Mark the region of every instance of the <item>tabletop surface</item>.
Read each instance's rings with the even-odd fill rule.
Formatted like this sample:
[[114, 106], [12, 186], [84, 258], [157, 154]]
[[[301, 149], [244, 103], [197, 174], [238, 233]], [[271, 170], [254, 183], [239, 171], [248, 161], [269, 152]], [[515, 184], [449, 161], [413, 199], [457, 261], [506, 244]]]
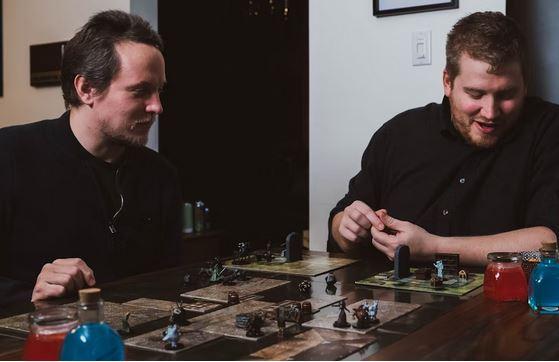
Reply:
[[[376, 338], [372, 343], [344, 357], [345, 359], [398, 360], [524, 360], [557, 359], [559, 353], [559, 316], [539, 316], [530, 311], [527, 303], [515, 302], [494, 302], [485, 298], [481, 287], [461, 297], [420, 292], [405, 291], [356, 285], [354, 282], [386, 269], [390, 265], [384, 260], [362, 260], [357, 263], [338, 269], [334, 273], [338, 281], [336, 294], [347, 298], [347, 305], [365, 299], [377, 299], [384, 301], [419, 304], [421, 307], [368, 333]], [[198, 270], [194, 266], [169, 269], [131, 277], [100, 286], [104, 300], [112, 302], [121, 303], [140, 298], [148, 298], [177, 301], [180, 294], [200, 287], [196, 285], [182, 286], [182, 278], [186, 272], [192, 273]], [[275, 336], [258, 342], [225, 338], [221, 338], [177, 355], [173, 355], [127, 347], [126, 354], [128, 360], [166, 360], [170, 359], [191, 360], [255, 360], [254, 353], [281, 341]], [[279, 302], [286, 300], [301, 300], [325, 295], [325, 275], [306, 277], [276, 274], [248, 273], [252, 276], [257, 276], [290, 281], [286, 284], [260, 293], [262, 301]], [[0, 328], [0, 360], [21, 360], [25, 337]], [[329, 354], [327, 349], [312, 349], [292, 359], [327, 360], [337, 359], [336, 354]], [[32, 311], [34, 307], [30, 302], [7, 307], [0, 311], [0, 318]], [[309, 295], [302, 295], [297, 286], [302, 280], [310, 280], [312, 287]], [[167, 322], [160, 319], [149, 326], [154, 329], [163, 328]], [[288, 339], [305, 332], [309, 328], [301, 327]], [[72, 302], [75, 298], [52, 301], [57, 304]], [[190, 319], [197, 314], [189, 314]], [[310, 252], [317, 255], [322, 252]]]

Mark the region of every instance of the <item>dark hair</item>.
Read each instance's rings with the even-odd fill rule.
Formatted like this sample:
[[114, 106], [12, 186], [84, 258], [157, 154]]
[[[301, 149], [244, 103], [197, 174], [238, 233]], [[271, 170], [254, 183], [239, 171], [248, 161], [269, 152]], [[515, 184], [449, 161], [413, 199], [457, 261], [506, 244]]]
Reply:
[[122, 11], [110, 10], [98, 13], [91, 17], [88, 21], [65, 46], [62, 62], [61, 78], [63, 95], [66, 107], [82, 105], [74, 86], [74, 78], [78, 75], [84, 76], [89, 86], [100, 92], [106, 90], [113, 78], [120, 69], [120, 60], [115, 48], [116, 43], [130, 41], [150, 45], [163, 52], [163, 44], [161, 38], [151, 27], [147, 21], [136, 15], [132, 15]]
[[452, 83], [460, 71], [459, 62], [461, 56], [466, 52], [471, 58], [488, 63], [491, 67], [490, 72], [498, 72], [501, 67], [511, 62], [518, 61], [521, 66], [523, 76], [526, 82], [528, 67], [526, 53], [526, 43], [523, 33], [515, 20], [499, 12], [476, 12], [459, 20], [448, 34], [446, 46], [446, 69]]

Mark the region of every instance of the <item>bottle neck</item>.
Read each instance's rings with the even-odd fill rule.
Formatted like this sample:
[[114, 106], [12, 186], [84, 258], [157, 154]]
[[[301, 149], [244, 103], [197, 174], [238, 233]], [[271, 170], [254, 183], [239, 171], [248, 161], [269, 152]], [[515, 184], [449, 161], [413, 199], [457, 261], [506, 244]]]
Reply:
[[547, 264], [557, 263], [557, 253], [555, 250], [551, 251], [544, 250], [540, 250], [541, 256], [541, 262]]
[[102, 300], [92, 303], [78, 303], [78, 313], [80, 324], [94, 323], [98, 323], [104, 321], [104, 312], [103, 301]]

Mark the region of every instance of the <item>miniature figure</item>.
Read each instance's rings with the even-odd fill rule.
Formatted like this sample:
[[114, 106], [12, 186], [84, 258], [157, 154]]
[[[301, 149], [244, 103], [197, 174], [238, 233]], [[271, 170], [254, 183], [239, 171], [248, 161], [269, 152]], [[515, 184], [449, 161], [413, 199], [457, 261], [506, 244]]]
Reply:
[[121, 328], [118, 330], [119, 334], [123, 335], [127, 335], [131, 333], [132, 331], [129, 322], [129, 318], [131, 314], [131, 312], [127, 312], [121, 321]]
[[306, 294], [310, 291], [311, 287], [311, 285], [310, 281], [306, 280], [299, 283], [298, 288], [301, 293]]
[[266, 262], [271, 263], [273, 260], [274, 259], [273, 254], [271, 250], [271, 242], [268, 242], [266, 247], [266, 251], [264, 252], [263, 256], [266, 261]]
[[340, 311], [339, 312], [338, 318], [333, 324], [334, 327], [339, 328], [346, 328], [350, 327], [350, 325], [347, 321], [346, 311], [349, 312], [349, 311], [346, 307], [346, 305], [345, 300], [341, 300], [339, 304]]
[[330, 272], [331, 273], [328, 273], [325, 279], [326, 282], [328, 286], [330, 286], [334, 285], [337, 281], [337, 280], [334, 274]]
[[234, 265], [243, 265], [250, 264], [251, 260], [250, 261], [251, 257], [248, 253], [249, 243], [247, 242], [241, 242], [237, 244], [237, 249], [234, 253], [234, 257], [232, 261], [233, 266]]
[[276, 313], [276, 319], [278, 330], [278, 337], [280, 338], [284, 338], [285, 334], [286, 321], [285, 318], [285, 308], [281, 306], [277, 308]]
[[261, 328], [262, 327], [264, 323], [263, 319], [261, 315], [257, 313], [252, 313], [254, 314], [251, 314], [247, 323], [246, 330], [246, 336], [249, 337], [258, 337], [263, 335], [263, 331], [262, 333]]
[[326, 286], [325, 293], [329, 295], [335, 295], [337, 291], [337, 289], [336, 285], [332, 284]]
[[178, 301], [171, 311], [170, 322], [172, 324], [176, 324], [181, 326], [185, 326], [190, 324], [186, 317], [187, 311], [184, 309], [182, 301]]
[[191, 282], [191, 275], [188, 273], [186, 273], [183, 277], [183, 286], [188, 286]]
[[357, 308], [352, 309], [354, 310], [353, 316], [357, 319], [357, 321], [353, 328], [360, 329], [364, 329], [369, 328], [371, 323], [370, 322], [368, 310], [368, 305], [365, 301], [365, 304], [361, 305]]
[[237, 328], [246, 329], [248, 322], [252, 313], [242, 313], [235, 316], [235, 325]]
[[173, 323], [167, 327], [166, 331], [163, 332], [164, 337], [163, 335], [162, 341], [167, 342], [165, 346], [165, 349], [170, 350], [176, 350], [181, 348], [185, 346], [179, 343], [180, 337], [180, 331], [177, 325]]
[[459, 271], [458, 275], [459, 279], [461, 282], [465, 282], [468, 281], [469, 277], [469, 275], [467, 271], [463, 269]]
[[283, 307], [287, 309], [285, 309], [285, 320], [288, 321], [294, 322], [300, 324], [301, 322], [302, 311], [302, 307], [301, 303], [297, 302], [294, 302]]
[[437, 278], [440, 278], [442, 281], [443, 279], [443, 271], [444, 267], [443, 262], [442, 260], [438, 260], [432, 265], [434, 265], [437, 271]]
[[374, 324], [379, 322], [379, 321], [376, 317], [378, 311], [379, 301], [377, 300], [373, 300], [371, 304], [369, 305], [368, 310], [369, 317], [371, 324]]
[[228, 294], [228, 303], [229, 305], [238, 304], [239, 302], [239, 295], [237, 292], [233, 291], [229, 291]]
[[307, 301], [303, 301], [305, 302], [302, 302], [302, 306], [301, 309], [302, 313], [304, 316], [308, 316], [312, 314], [312, 307], [311, 302]]

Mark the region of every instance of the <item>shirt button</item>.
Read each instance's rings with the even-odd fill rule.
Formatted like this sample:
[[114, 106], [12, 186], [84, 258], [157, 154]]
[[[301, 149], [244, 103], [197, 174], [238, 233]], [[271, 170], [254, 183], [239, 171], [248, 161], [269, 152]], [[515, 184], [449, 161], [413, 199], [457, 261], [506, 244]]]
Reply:
[[445, 216], [446, 216], [450, 213], [449, 212], [447, 209], [443, 209], [442, 211], [442, 215]]
[[464, 184], [466, 181], [466, 179], [464, 178], [460, 178], [459, 180], [460, 184]]

